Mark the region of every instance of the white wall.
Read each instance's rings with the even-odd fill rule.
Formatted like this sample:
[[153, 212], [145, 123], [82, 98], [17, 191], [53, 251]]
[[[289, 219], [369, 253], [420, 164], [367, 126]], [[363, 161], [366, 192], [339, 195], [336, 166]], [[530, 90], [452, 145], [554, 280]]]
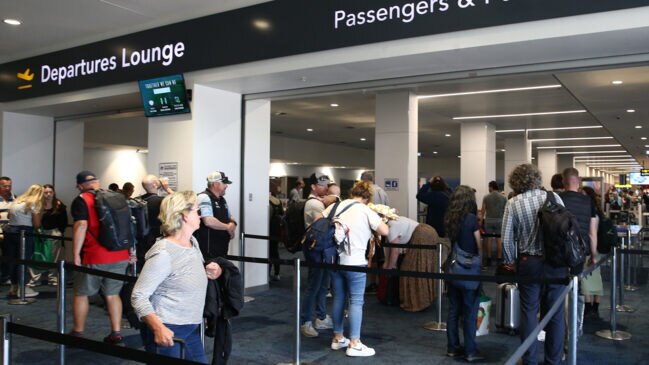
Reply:
[[85, 121], [84, 140], [87, 143], [111, 145], [118, 145], [142, 147], [146, 148], [148, 140], [148, 122], [146, 117], [142, 116], [119, 117], [119, 115]]
[[368, 168], [374, 165], [374, 151], [333, 144], [324, 143], [286, 137], [272, 136], [270, 147], [270, 158], [276, 160], [281, 160], [287, 162], [299, 162], [303, 164], [314, 165], [345, 166], [364, 168]]
[[8, 112], [3, 112], [2, 123], [2, 175], [11, 177], [13, 182], [13, 192], [17, 195], [22, 194], [31, 184], [43, 184], [52, 182], [53, 173], [54, 131], [54, 123], [53, 118], [33, 115]]
[[[205, 189], [207, 175], [212, 171], [223, 171], [233, 181], [226, 193], [226, 198], [233, 217], [236, 221], [241, 222], [240, 210], [241, 142], [241, 95], [196, 84], [193, 87], [193, 102], [192, 106], [193, 128], [193, 138], [186, 141], [174, 139], [179, 148], [193, 149], [193, 166], [192, 171], [193, 181], [192, 185], [195, 191], [201, 191]], [[229, 254], [239, 255], [239, 234], [238, 229], [235, 238], [231, 240]], [[267, 177], [263, 181], [264, 190], [268, 187]], [[253, 154], [247, 158], [253, 160], [258, 158]], [[262, 173], [267, 174], [268, 167]]]
[[85, 124], [77, 121], [63, 121], [56, 123], [56, 128], [55, 175], [54, 184], [58, 197], [69, 207], [73, 199], [78, 193], [76, 186], [76, 174], [84, 169], [84, 146], [83, 141]]
[[159, 164], [165, 162], [178, 162], [178, 191], [193, 190], [198, 192], [204, 190], [205, 186], [200, 186], [195, 190], [193, 178], [193, 149], [194, 133], [193, 122], [191, 118], [191, 114], [183, 114], [161, 117], [149, 118], [148, 125], [148, 149], [147, 172], [158, 176], [159, 170]]
[[[268, 198], [269, 194], [267, 181], [270, 162], [270, 141], [268, 137], [270, 133], [270, 100], [258, 100], [245, 103], [245, 156], [255, 156], [247, 159], [244, 168], [244, 216], [242, 226], [246, 233], [267, 236], [268, 232], [269, 213], [268, 206], [269, 202]], [[268, 283], [268, 265], [245, 263], [245, 287], [259, 287]], [[245, 257], [259, 257], [268, 258], [268, 241], [247, 238], [245, 242]]]
[[117, 183], [120, 189], [125, 182], [131, 182], [135, 187], [135, 191], [134, 196], [143, 194], [144, 192], [140, 184], [143, 177], [146, 175], [147, 155], [140, 153], [136, 153], [134, 149], [125, 149], [113, 150], [103, 149], [85, 148], [83, 152], [84, 159], [83, 168], [91, 171], [98, 175], [102, 187], [107, 188], [110, 183]]

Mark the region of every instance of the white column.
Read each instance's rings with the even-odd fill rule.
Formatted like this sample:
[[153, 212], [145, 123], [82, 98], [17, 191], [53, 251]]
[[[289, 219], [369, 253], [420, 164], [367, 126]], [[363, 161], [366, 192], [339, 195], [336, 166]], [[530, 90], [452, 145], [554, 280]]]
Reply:
[[543, 184], [542, 184], [546, 189], [551, 190], [551, 179], [554, 174], [558, 173], [557, 168], [557, 157], [555, 149], [539, 149], [538, 152], [538, 165], [540, 172], [541, 170]]
[[[257, 100], [245, 102], [245, 131], [244, 154], [245, 158], [244, 171], [244, 225], [246, 233], [251, 234], [267, 236], [269, 232], [268, 228], [269, 216], [268, 218], [269, 192], [270, 150], [271, 105], [270, 100]], [[246, 263], [245, 270], [246, 288], [264, 287], [268, 281], [268, 266], [251, 263]], [[255, 240], [248, 238], [245, 240], [246, 246], [246, 256], [268, 258], [268, 240]]]
[[470, 186], [476, 190], [476, 199], [479, 205], [483, 198], [488, 192], [488, 182], [495, 179], [496, 161], [496, 147], [495, 128], [492, 124], [484, 122], [463, 122], [461, 125], [461, 173], [460, 178], [461, 184]]
[[[54, 150], [54, 121], [52, 117], [46, 117], [42, 116], [9, 112], [2, 112], [1, 120], [2, 124], [1, 147], [2, 152], [0, 165], [2, 175], [12, 178], [13, 186], [12, 190], [16, 195], [21, 194], [32, 184], [41, 184], [53, 182], [53, 159], [52, 154]], [[83, 145], [83, 140], [77, 142]]]
[[85, 123], [77, 121], [64, 121], [60, 122], [56, 122], [55, 168], [54, 175], [54, 185], [56, 189], [57, 197], [69, 206], [72, 201], [79, 193], [76, 187], [76, 174], [86, 168], [91, 168], [84, 166], [84, 131]]
[[531, 144], [528, 140], [524, 132], [520, 135], [510, 136], [505, 138], [505, 150], [506, 148], [505, 156], [504, 179], [504, 189], [505, 193], [509, 193], [511, 190], [509, 187], [508, 181], [509, 175], [516, 166], [522, 164], [531, 162]]
[[190, 113], [170, 116], [149, 118], [148, 137], [148, 145], [147, 172], [155, 175], [159, 175], [159, 168], [161, 163], [177, 163], [177, 191], [193, 190], [197, 192], [204, 190], [205, 186], [194, 187], [193, 182], [193, 162], [194, 154], [191, 146], [194, 141], [194, 125]]
[[386, 190], [390, 201], [390, 205], [398, 210], [400, 215], [404, 215], [416, 220], [417, 208], [416, 195], [417, 191], [418, 113], [418, 106], [416, 96], [408, 91], [397, 91], [377, 94], [376, 101], [375, 164], [375, 183], [383, 188], [386, 179], [398, 179], [398, 188], [394, 190]]

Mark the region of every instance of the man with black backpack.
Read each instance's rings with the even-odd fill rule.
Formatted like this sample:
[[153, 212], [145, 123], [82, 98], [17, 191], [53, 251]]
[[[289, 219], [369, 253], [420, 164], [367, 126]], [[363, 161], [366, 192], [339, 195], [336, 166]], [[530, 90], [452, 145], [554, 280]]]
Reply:
[[[544, 244], [539, 222], [538, 213], [548, 198], [548, 193], [540, 189], [542, 182], [541, 173], [537, 167], [531, 164], [523, 164], [516, 167], [509, 176], [509, 185], [516, 195], [507, 202], [503, 215], [502, 234], [505, 264], [518, 271], [519, 276], [534, 279], [566, 278], [568, 274], [568, 266], [556, 267], [547, 263], [544, 257]], [[565, 286], [561, 284], [519, 283], [521, 314], [520, 335], [523, 342], [537, 326], [537, 316], [541, 302], [549, 309], [559, 299]], [[545, 348], [545, 364], [558, 364], [562, 361], [565, 328], [564, 315], [564, 306], [561, 305], [546, 327]], [[537, 346], [531, 346], [526, 352], [522, 360], [525, 365], [537, 364], [539, 360]], [[563, 202], [559, 196], [550, 192], [557, 204], [563, 206]]]
[[[302, 303], [301, 326], [301, 333], [306, 337], [318, 337], [317, 329], [329, 329], [333, 328], [333, 323], [331, 318], [326, 311], [326, 299], [327, 289], [329, 282], [329, 273], [326, 269], [310, 267], [308, 269], [307, 286], [304, 294]], [[320, 217], [328, 204], [325, 201], [325, 197], [328, 193], [328, 185], [330, 181], [329, 177], [325, 175], [317, 176], [315, 173], [310, 176], [309, 180], [311, 187], [311, 192], [304, 206], [304, 216], [305, 228], [312, 224], [319, 217]], [[312, 322], [313, 318], [313, 311], [314, 305], [316, 310], [315, 324]], [[310, 263], [310, 258], [305, 251], [305, 259]]]
[[206, 190], [198, 194], [198, 202], [201, 220], [200, 228], [194, 234], [198, 241], [202, 253], [205, 260], [213, 259], [217, 257], [223, 257], [228, 254], [229, 242], [233, 237], [237, 224], [235, 220], [233, 219], [224, 196], [228, 187], [231, 182], [224, 172], [218, 171], [213, 171], [207, 177], [207, 186]]
[[161, 232], [160, 229], [161, 223], [158, 217], [160, 211], [160, 207], [163, 197], [158, 194], [158, 191], [162, 189], [169, 194], [173, 193], [173, 190], [155, 175], [149, 174], [143, 178], [141, 184], [146, 193], [138, 197], [146, 202], [148, 214], [149, 228], [149, 232], [141, 244], [138, 250], [138, 256], [144, 257], [144, 255], [149, 248], [154, 244], [157, 238], [161, 236]]
[[[101, 218], [96, 207], [96, 196], [100, 188], [99, 181], [95, 174], [89, 171], [82, 171], [76, 175], [77, 186], [81, 193], [73, 201], [71, 205], [71, 214], [74, 220], [73, 231], [73, 256], [75, 265], [124, 275], [130, 259], [129, 249], [112, 250], [104, 245], [108, 244], [100, 240]], [[122, 303], [119, 295], [123, 284], [122, 281], [76, 272], [74, 279], [73, 313], [74, 325], [71, 334], [82, 337], [89, 308], [89, 302], [88, 297], [100, 292], [104, 295], [111, 326], [111, 333], [104, 338], [104, 342], [117, 345], [123, 345], [123, 338], [120, 332], [122, 316]], [[110, 192], [118, 196], [125, 201], [123, 195]]]

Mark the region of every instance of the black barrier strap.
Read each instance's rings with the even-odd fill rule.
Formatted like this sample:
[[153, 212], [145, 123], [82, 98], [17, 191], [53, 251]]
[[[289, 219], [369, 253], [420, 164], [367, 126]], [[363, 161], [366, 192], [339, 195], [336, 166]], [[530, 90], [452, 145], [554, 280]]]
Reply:
[[174, 358], [125, 347], [116, 346], [114, 345], [92, 340], [45, 330], [38, 328], [24, 325], [13, 322], [9, 322], [6, 327], [10, 333], [49, 342], [60, 344], [107, 355], [114, 357], [146, 363], [182, 365], [200, 364], [196, 362]]
[[438, 244], [421, 244], [419, 245], [405, 244], [383, 243], [379, 244], [380, 247], [391, 248], [417, 249], [419, 249], [437, 250]]
[[[25, 236], [29, 236], [42, 238], [46, 238], [65, 241], [71, 241], [74, 240], [70, 237], [59, 236], [47, 235], [25, 231], [24, 232]], [[3, 232], [4, 235], [20, 235], [20, 231], [18, 232]]]
[[82, 272], [87, 274], [104, 277], [109, 279], [120, 280], [120, 281], [133, 282], [137, 281], [137, 277], [121, 274], [114, 273], [101, 270], [93, 269], [81, 266], [74, 265], [73, 263], [65, 262], [65, 268], [72, 271]]
[[[306, 267], [312, 267], [333, 270], [360, 272], [378, 274], [384, 274], [394, 276], [413, 277], [417, 278], [450, 280], [449, 279], [486, 282], [505, 282], [538, 283], [567, 284], [571, 278], [538, 279], [534, 278], [507, 276], [460, 275], [456, 274], [436, 273], [413, 271], [405, 271], [394, 269], [370, 268], [354, 266], [331, 264], [324, 264], [301, 261], [301, 266]], [[259, 258], [255, 258], [227, 255], [226, 258], [230, 260], [259, 263], [263, 264], [276, 263], [294, 266], [294, 262], [289, 260], [284, 260]]]
[[5, 256], [1, 256], [0, 261], [7, 262], [13, 262], [17, 264], [18, 265], [23, 264], [29, 266], [36, 266], [56, 269], [58, 268], [58, 264], [56, 263], [39, 261], [29, 260], [18, 259], [16, 258]]
[[649, 250], [645, 250], [629, 249], [621, 249], [617, 252], [623, 253], [632, 254], [649, 255]]
[[501, 236], [501, 234], [495, 233], [492, 234], [488, 233], [481, 233], [481, 237], [484, 238], [500, 238]]
[[281, 238], [279, 237], [275, 237], [259, 235], [249, 234], [245, 234], [244, 232], [244, 238], [248, 238], [266, 240], [270, 240], [281, 241]]

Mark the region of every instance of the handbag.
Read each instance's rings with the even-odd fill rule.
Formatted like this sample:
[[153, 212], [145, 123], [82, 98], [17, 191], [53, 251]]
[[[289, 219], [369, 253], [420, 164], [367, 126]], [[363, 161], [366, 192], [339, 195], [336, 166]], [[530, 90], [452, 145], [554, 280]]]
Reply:
[[[33, 238], [33, 251], [32, 260], [42, 262], [53, 262], [53, 257], [52, 253], [53, 249], [53, 243], [51, 239], [47, 238], [43, 238], [36, 234]], [[37, 266], [30, 266], [33, 268], [39, 270], [46, 270], [49, 268]], [[38, 234], [42, 233], [37, 230], [34, 230], [34, 233]]]
[[[452, 274], [467, 275], [480, 275], [481, 258], [480, 255], [467, 252], [460, 248], [457, 243], [453, 243], [453, 248], [447, 260], [448, 262], [448, 273]], [[471, 281], [454, 279], [450, 279], [449, 283], [459, 289], [472, 290], [476, 290], [480, 285], [480, 281]]]

